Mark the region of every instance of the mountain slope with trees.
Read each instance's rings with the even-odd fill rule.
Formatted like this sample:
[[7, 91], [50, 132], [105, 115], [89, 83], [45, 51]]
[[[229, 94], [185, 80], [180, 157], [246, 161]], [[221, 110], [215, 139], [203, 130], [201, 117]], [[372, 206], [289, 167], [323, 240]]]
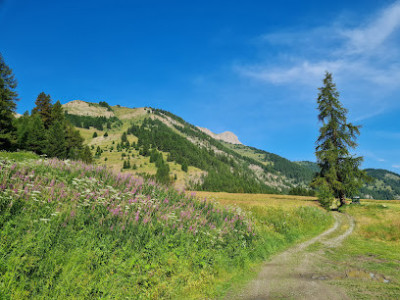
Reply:
[[[314, 195], [314, 191], [308, 187], [319, 168], [317, 164], [312, 162], [293, 162], [275, 154], [252, 147], [238, 144], [232, 144], [215, 139], [181, 118], [165, 110], [149, 108], [129, 108], [118, 106], [100, 105], [96, 103], [87, 103], [87, 107], [96, 107], [98, 115], [92, 112], [89, 116], [75, 108], [71, 102], [64, 106], [67, 111], [66, 118], [75, 125], [85, 139], [85, 143], [89, 145], [97, 163], [110, 165], [115, 169], [153, 178], [165, 184], [171, 184], [178, 188], [200, 190], [257, 193], [276, 193], [306, 195]], [[374, 198], [381, 199], [394, 199], [398, 195], [395, 188], [391, 193], [374, 192]], [[372, 193], [366, 194], [363, 189], [362, 196], [371, 197]], [[112, 114], [108, 117], [104, 117], [107, 112]]]
[[[133, 109], [117, 106], [112, 106], [113, 117], [105, 118], [102, 111], [98, 116], [92, 115], [87, 117], [83, 111], [80, 115], [72, 114], [68, 111], [76, 111], [71, 102], [64, 106], [69, 113], [65, 117], [78, 127], [87, 144], [89, 144], [98, 163], [105, 163], [115, 168], [142, 175], [151, 176], [163, 183], [171, 183], [177, 187], [182, 187], [199, 190], [254, 193], [287, 193], [292, 189], [299, 186], [306, 191], [308, 183], [313, 176], [313, 172], [308, 169], [277, 155], [242, 145], [234, 145], [215, 139], [198, 128], [172, 113], [160, 109], [144, 108], [137, 108]], [[260, 156], [248, 154], [252, 152], [258, 151]], [[97, 105], [91, 102], [90, 106]]]

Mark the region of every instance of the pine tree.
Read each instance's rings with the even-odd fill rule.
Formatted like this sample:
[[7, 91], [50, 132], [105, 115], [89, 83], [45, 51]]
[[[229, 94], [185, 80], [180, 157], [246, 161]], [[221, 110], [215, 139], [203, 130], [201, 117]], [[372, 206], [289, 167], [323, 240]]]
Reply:
[[316, 143], [316, 156], [320, 171], [314, 179], [312, 185], [318, 188], [320, 202], [327, 208], [335, 209], [345, 203], [345, 198], [354, 195], [362, 185], [363, 180], [367, 178], [364, 171], [362, 171], [359, 168], [364, 158], [353, 156], [350, 152], [351, 149], [355, 149], [357, 145], [356, 139], [360, 132], [360, 126], [356, 126], [348, 122], [346, 116], [348, 111], [342, 105], [339, 100], [339, 94], [332, 80], [332, 74], [327, 72], [323, 82], [324, 86], [320, 88], [317, 101], [319, 113], [318, 118], [322, 125], [320, 129], [320, 134]]
[[170, 179], [169, 175], [170, 169], [168, 164], [163, 161], [159, 165], [158, 163], [156, 175], [156, 180], [161, 183], [165, 184], [169, 184], [170, 183]]
[[127, 142], [128, 141], [126, 132], [123, 132], [122, 137], [121, 135], [121, 140], [122, 144]]
[[61, 104], [59, 100], [52, 106], [51, 117], [51, 122], [53, 123], [57, 121], [59, 121], [62, 123], [66, 122], [65, 121], [65, 115]]
[[35, 102], [36, 105], [32, 111], [32, 114], [39, 114], [42, 119], [44, 125], [46, 129], [48, 129], [52, 123], [52, 107], [53, 109], [52, 101], [50, 95], [46, 95], [43, 91], [38, 96]]
[[61, 159], [66, 158], [66, 154], [65, 135], [64, 127], [61, 121], [56, 121], [49, 129], [47, 133], [47, 145], [46, 154], [50, 157], [56, 157]]
[[80, 154], [83, 148], [83, 142], [84, 140], [80, 134], [78, 130], [76, 130], [72, 124], [68, 122], [65, 122], [65, 136], [66, 154], [68, 158], [73, 159], [78, 159], [80, 158]]
[[24, 149], [28, 150], [27, 146], [28, 134], [29, 134], [30, 120], [29, 112], [27, 110], [20, 118], [16, 119], [17, 135], [17, 148], [20, 149]]
[[187, 172], [188, 172], [188, 166], [186, 162], [185, 161], [183, 162], [182, 163], [181, 167], [182, 171]]
[[93, 161], [93, 157], [91, 152], [89, 146], [84, 146], [81, 152], [80, 158], [83, 162], [88, 163], [92, 163]]
[[95, 155], [96, 158], [100, 158], [102, 153], [100, 146], [97, 146], [96, 152]]
[[98, 136], [98, 135], [96, 131], [93, 133], [92, 139], [93, 138], [99, 137]]
[[13, 124], [15, 110], [16, 108], [16, 103], [18, 95], [16, 91], [15, 91], [17, 84], [11, 69], [7, 66], [0, 52], [0, 149], [10, 150], [15, 140], [16, 129]]
[[27, 149], [28, 150], [32, 151], [38, 154], [42, 154], [45, 152], [46, 144], [46, 133], [44, 125], [42, 120], [39, 115], [36, 114], [30, 117], [30, 118], [28, 131], [26, 145]]

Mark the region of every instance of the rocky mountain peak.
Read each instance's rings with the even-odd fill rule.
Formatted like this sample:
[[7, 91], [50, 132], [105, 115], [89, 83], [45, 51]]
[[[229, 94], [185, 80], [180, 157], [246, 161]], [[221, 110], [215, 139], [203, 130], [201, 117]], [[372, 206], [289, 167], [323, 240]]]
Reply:
[[219, 134], [214, 133], [211, 131], [209, 129], [197, 126], [197, 128], [201, 130], [201, 131], [214, 138], [215, 139], [219, 140], [233, 144], [242, 144], [239, 140], [237, 136], [233, 133], [229, 131], [226, 131]]

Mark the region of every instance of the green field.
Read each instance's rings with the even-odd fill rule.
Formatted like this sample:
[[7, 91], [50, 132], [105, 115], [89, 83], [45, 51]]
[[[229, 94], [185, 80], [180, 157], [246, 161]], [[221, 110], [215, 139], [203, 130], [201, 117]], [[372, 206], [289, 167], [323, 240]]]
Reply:
[[[2, 152], [0, 156], [1, 165], [0, 182], [0, 226], [1, 230], [0, 247], [0, 299], [56, 298], [60, 299], [81, 298], [97, 299], [101, 298], [168, 299], [200, 299], [222, 297], [231, 286], [249, 280], [263, 261], [273, 254], [296, 243], [319, 233], [331, 225], [333, 219], [311, 201], [303, 201], [305, 205], [268, 206], [268, 201], [258, 200], [266, 205], [226, 205], [202, 196], [187, 196], [145, 180], [126, 174], [117, 173], [106, 168], [69, 161], [31, 159], [31, 154], [26, 154], [28, 160], [23, 160], [24, 153], [13, 154]], [[17, 154], [18, 161], [12, 159]], [[240, 198], [247, 198], [243, 193]]]
[[[140, 299], [178, 298], [197, 299], [222, 297], [232, 286], [240, 287], [256, 275], [261, 263], [274, 254], [294, 244], [316, 235], [332, 225], [334, 219], [320, 208], [316, 198], [310, 197], [258, 194], [241, 194], [205, 192], [189, 192], [185, 195], [124, 173], [119, 173], [100, 166], [93, 166], [71, 161], [45, 160], [29, 152], [0, 153], [1, 170], [0, 181], [1, 233], [0, 246], [0, 281], [1, 299], [55, 298], [111, 298], [132, 297]], [[335, 250], [323, 249], [317, 244], [311, 246], [309, 251], [323, 250], [326, 263], [318, 268], [330, 278], [328, 283], [341, 286], [352, 299], [396, 299], [400, 292], [400, 271], [400, 201], [381, 201], [363, 200], [361, 205], [348, 205], [342, 210], [355, 218], [356, 230]]]
[[[348, 205], [342, 209], [342, 212], [350, 215], [354, 218], [356, 225], [354, 232], [346, 239], [340, 247], [332, 250], [321, 248], [321, 244], [317, 243], [310, 246], [309, 251], [315, 252], [321, 250], [324, 264], [318, 266], [317, 273], [323, 274], [324, 277], [329, 278], [328, 283], [344, 289], [348, 296], [353, 299], [398, 299], [400, 291], [400, 201], [393, 200], [389, 201], [362, 200], [360, 205]], [[299, 207], [319, 207], [318, 203], [315, 197], [290, 196], [278, 195], [213, 193], [207, 192], [198, 192], [197, 194], [226, 205], [234, 205], [256, 213], [260, 221], [262, 214], [271, 209], [281, 209], [287, 211], [293, 210]], [[348, 223], [344, 223], [344, 227], [334, 234], [340, 234], [347, 230]]]

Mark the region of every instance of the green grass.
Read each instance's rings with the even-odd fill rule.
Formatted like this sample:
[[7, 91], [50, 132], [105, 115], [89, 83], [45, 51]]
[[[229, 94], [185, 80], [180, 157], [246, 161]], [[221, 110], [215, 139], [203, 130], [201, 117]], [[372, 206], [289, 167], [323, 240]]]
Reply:
[[5, 159], [17, 161], [22, 161], [30, 159], [38, 159], [39, 157], [38, 155], [32, 152], [24, 151], [16, 152], [12, 152], [0, 151], [0, 159]]
[[345, 241], [341, 247], [332, 252], [326, 252], [327, 258], [335, 264], [335, 271], [342, 275], [332, 283], [345, 289], [349, 296], [353, 299], [398, 299], [400, 292], [400, 274], [399, 270], [400, 258], [400, 203], [397, 201], [364, 201], [362, 205], [352, 205], [345, 207], [344, 211], [354, 217], [356, 221], [356, 228], [354, 233]]
[[[166, 189], [151, 182], [138, 179], [127, 174], [116, 174], [103, 167], [89, 166], [75, 162], [64, 162], [56, 160], [26, 161], [17, 162], [1, 162], [0, 183], [0, 299], [56, 298], [61, 299], [80, 298], [97, 299], [101, 298], [118, 299], [124, 298], [143, 299], [193, 299], [216, 298], [222, 296], [233, 283], [244, 282], [265, 259], [274, 253], [325, 229], [332, 221], [324, 211], [308, 205], [289, 209], [246, 204], [242, 207], [228, 207], [181, 194], [171, 189]], [[15, 155], [2, 153], [3, 157]]]

